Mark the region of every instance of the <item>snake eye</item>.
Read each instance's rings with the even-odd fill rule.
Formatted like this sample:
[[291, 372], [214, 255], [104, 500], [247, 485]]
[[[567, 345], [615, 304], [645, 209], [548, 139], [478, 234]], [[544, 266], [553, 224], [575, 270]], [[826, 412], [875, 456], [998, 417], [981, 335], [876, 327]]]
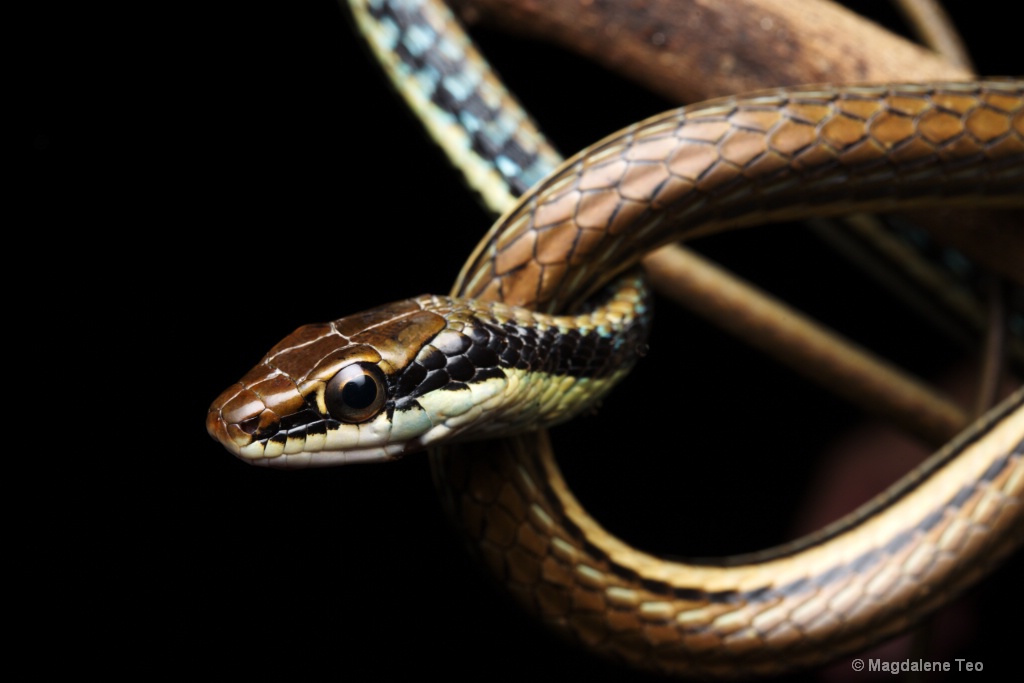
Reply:
[[386, 400], [385, 379], [382, 371], [375, 365], [367, 363], [355, 363], [344, 367], [328, 382], [325, 393], [325, 402], [330, 415], [340, 421], [348, 423], [358, 423], [366, 421], [379, 413]]

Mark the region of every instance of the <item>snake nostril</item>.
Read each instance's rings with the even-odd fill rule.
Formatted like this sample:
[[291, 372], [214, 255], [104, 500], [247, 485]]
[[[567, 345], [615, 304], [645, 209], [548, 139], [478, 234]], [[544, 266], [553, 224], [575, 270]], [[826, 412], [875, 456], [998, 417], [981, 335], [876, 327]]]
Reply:
[[242, 431], [250, 436], [255, 435], [259, 428], [261, 420], [260, 416], [254, 416], [254, 417], [241, 421], [237, 426]]

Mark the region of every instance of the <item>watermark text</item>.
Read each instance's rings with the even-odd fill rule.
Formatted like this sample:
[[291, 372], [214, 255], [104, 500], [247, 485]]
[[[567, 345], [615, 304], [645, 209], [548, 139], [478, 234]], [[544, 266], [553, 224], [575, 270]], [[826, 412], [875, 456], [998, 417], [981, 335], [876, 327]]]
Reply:
[[857, 658], [851, 661], [851, 668], [857, 672], [864, 671], [896, 674], [914, 672], [979, 672], [984, 670], [983, 662], [967, 660], [963, 658], [958, 658], [948, 661], [942, 661], [918, 659], [890, 660], [875, 658], [865, 660]]

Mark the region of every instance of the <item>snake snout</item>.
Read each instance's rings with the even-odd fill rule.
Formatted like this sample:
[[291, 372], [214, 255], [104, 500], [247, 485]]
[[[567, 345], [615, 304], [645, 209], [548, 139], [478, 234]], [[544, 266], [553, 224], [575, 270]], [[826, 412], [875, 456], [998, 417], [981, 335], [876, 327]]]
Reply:
[[213, 403], [208, 412], [206, 423], [208, 433], [233, 453], [241, 458], [243, 449], [252, 444], [262, 435], [275, 432], [281, 420], [266, 404], [256, 392], [239, 382], [223, 392]]
[[254, 378], [249, 376], [224, 391], [213, 403], [208, 412], [206, 423], [208, 433], [235, 455], [249, 462], [256, 462], [269, 456], [265, 447], [276, 438], [282, 435], [282, 418], [302, 409], [304, 402], [293, 380], [279, 374]]

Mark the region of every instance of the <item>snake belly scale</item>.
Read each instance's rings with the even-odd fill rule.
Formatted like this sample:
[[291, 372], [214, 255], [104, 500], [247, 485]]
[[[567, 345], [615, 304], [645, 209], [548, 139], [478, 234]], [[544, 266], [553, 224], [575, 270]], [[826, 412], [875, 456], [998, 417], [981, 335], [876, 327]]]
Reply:
[[[972, 203], [1008, 207], [1024, 207], [1024, 84], [1018, 81], [793, 89], [723, 100], [673, 111], [628, 128], [575, 156], [533, 188], [497, 223], [467, 263], [454, 292], [458, 298], [421, 297], [329, 323], [304, 327], [277, 345], [253, 371], [218, 397], [207, 416], [208, 431], [238, 456], [256, 463], [285, 466], [390, 459], [427, 445], [444, 447], [431, 454], [439, 489], [461, 527], [474, 539], [484, 560], [528, 609], [558, 630], [601, 653], [659, 672], [736, 677], [813, 665], [900, 631], [973, 582], [1024, 539], [1024, 395], [1018, 392], [875, 502], [820, 534], [772, 551], [705, 565], [671, 562], [643, 554], [609, 535], [579, 507], [561, 479], [543, 431], [511, 436], [519, 428], [539, 430], [590, 407], [642, 350], [646, 312], [642, 285], [631, 275], [620, 278], [603, 306], [571, 316], [549, 316], [578, 310], [651, 249], [679, 238], [784, 218], [929, 204]], [[566, 364], [524, 362], [524, 338], [564, 340], [569, 335], [614, 362], [591, 372], [568, 372]], [[537, 392], [552, 397], [551, 410], [538, 410]], [[500, 442], [452, 440], [510, 435]]]

